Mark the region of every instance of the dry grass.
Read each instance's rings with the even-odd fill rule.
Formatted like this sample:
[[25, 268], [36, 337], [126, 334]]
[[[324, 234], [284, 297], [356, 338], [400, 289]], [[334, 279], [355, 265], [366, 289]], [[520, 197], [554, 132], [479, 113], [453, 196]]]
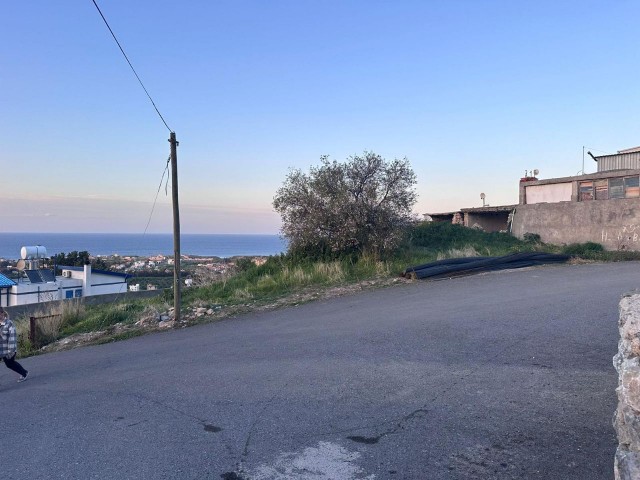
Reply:
[[326, 263], [323, 262], [314, 264], [314, 272], [316, 276], [333, 283], [334, 282], [339, 282], [344, 280], [346, 276], [342, 265], [340, 262], [336, 262]]
[[244, 288], [242, 289], [238, 289], [234, 290], [233, 296], [236, 301], [245, 301], [250, 300], [254, 298], [254, 295], [250, 292], [248, 288]]
[[474, 248], [470, 246], [467, 246], [460, 249], [453, 248], [448, 250], [444, 252], [439, 252], [437, 256], [437, 260], [442, 260], [451, 258], [475, 257], [480, 256], [478, 251]]
[[44, 304], [38, 309], [34, 311], [27, 317], [22, 317], [16, 321], [16, 328], [18, 335], [27, 338], [30, 330], [30, 322], [29, 317], [34, 317], [36, 321], [38, 336], [41, 341], [47, 342], [59, 337], [62, 328], [66, 325], [72, 323], [85, 314], [85, 305], [79, 301], [67, 301], [65, 302], [57, 302], [49, 304]]
[[139, 324], [146, 324], [156, 322], [160, 316], [162, 310], [156, 307], [158, 306], [151, 305], [147, 305], [141, 313], [139, 314], [137, 322]]
[[311, 279], [311, 275], [305, 272], [302, 267], [296, 267], [290, 270], [288, 267], [283, 270], [283, 276], [285, 280], [289, 280], [291, 284], [303, 285], [307, 284]]

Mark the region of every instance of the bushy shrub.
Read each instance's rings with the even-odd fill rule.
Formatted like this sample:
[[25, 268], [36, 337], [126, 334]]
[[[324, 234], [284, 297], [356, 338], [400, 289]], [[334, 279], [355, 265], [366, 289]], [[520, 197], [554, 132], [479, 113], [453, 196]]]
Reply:
[[523, 236], [523, 241], [527, 243], [541, 243], [541, 237], [539, 234], [527, 232]]
[[251, 257], [240, 257], [235, 260], [235, 266], [238, 272], [243, 272], [256, 267], [256, 265]]
[[282, 233], [289, 243], [289, 250], [299, 255], [304, 252], [307, 256], [315, 252], [324, 255], [326, 250], [339, 253], [366, 252], [377, 256], [394, 250], [402, 240], [404, 229], [413, 219], [412, 208], [418, 198], [415, 189], [416, 177], [407, 159], [388, 161], [373, 152], [366, 152], [361, 156], [351, 156], [344, 162], [330, 161], [327, 156], [322, 156], [320, 167], [311, 167], [309, 174], [298, 170], [292, 170], [276, 193], [273, 204], [282, 219]]

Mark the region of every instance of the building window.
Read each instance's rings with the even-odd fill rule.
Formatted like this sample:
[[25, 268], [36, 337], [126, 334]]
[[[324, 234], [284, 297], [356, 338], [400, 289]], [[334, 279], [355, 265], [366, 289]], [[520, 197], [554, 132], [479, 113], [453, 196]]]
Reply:
[[76, 290], [75, 291], [75, 296], [76, 298], [81, 297], [82, 297], [82, 289], [78, 289]]
[[578, 201], [602, 200], [624, 198], [640, 198], [640, 176], [631, 176], [629, 177], [622, 177], [605, 179], [601, 179], [593, 181], [582, 181], [578, 183]]
[[595, 190], [595, 200], [606, 200], [609, 198], [608, 183], [607, 178], [602, 180], [597, 180], [594, 182]]
[[594, 196], [593, 181], [584, 181], [579, 183], [579, 201], [586, 201], [593, 200]]
[[73, 298], [73, 291], [71, 290], [67, 290], [65, 293], [65, 298], [69, 299], [72, 298]]
[[630, 198], [640, 197], [640, 185], [638, 175], [633, 177], [624, 177], [625, 197]]
[[624, 178], [613, 178], [609, 180], [609, 198], [624, 198]]

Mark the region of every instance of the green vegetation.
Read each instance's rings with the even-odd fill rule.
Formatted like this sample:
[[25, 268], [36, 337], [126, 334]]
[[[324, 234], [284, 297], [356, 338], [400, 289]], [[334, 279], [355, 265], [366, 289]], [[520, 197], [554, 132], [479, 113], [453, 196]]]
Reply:
[[[30, 314], [37, 319], [36, 336], [38, 345], [32, 345], [29, 339], [29, 317], [21, 317], [17, 319], [16, 324], [19, 340], [19, 351], [22, 357], [36, 353], [38, 348], [58, 340], [75, 334], [90, 333], [112, 329], [116, 324], [133, 325], [144, 311], [150, 300], [143, 300], [124, 303], [104, 304], [93, 306], [86, 306], [78, 301], [62, 302], [51, 307], [46, 307]], [[128, 338], [137, 334], [130, 332], [115, 332], [110, 341], [115, 337]]]
[[364, 257], [355, 262], [351, 257], [326, 261], [306, 262], [294, 260], [284, 255], [271, 258], [261, 266], [253, 266], [224, 281], [183, 291], [183, 301], [188, 302], [234, 305], [257, 301], [270, 301], [303, 288], [318, 286], [333, 286], [382, 275], [387, 277], [391, 272], [390, 262], [377, 261], [372, 258]]
[[114, 305], [108, 304], [99, 305], [86, 309], [83, 315], [79, 315], [68, 318], [62, 325], [60, 332], [61, 336], [68, 336], [77, 333], [83, 333], [102, 330], [119, 323], [128, 324], [136, 323], [137, 317], [144, 309], [142, 302], [137, 302], [133, 303], [119, 303]]
[[91, 262], [93, 268], [102, 269], [106, 269], [107, 265], [102, 258], [92, 258], [88, 251], [73, 251], [67, 254], [63, 252], [53, 255], [50, 260], [51, 268], [55, 265], [60, 266], [82, 266]]
[[[518, 252], [537, 251], [568, 254], [577, 259], [603, 261], [640, 260], [640, 252], [608, 252], [598, 243], [571, 244], [563, 247], [544, 244], [536, 234], [528, 234], [523, 241], [504, 233], [488, 233], [447, 223], [421, 223], [406, 229], [402, 243], [394, 250], [378, 256], [350, 252], [342, 253], [327, 249], [304, 256], [298, 251], [291, 254], [270, 257], [263, 265], [257, 265], [250, 259], [238, 259], [235, 275], [214, 277], [200, 286], [183, 289], [183, 311], [203, 306], [219, 309], [228, 315], [280, 301], [284, 304], [303, 301], [319, 296], [329, 287], [346, 287], [362, 281], [384, 284], [398, 276], [408, 267], [445, 258], [467, 256], [500, 256]], [[135, 324], [140, 320], [153, 318], [156, 325], [160, 312], [167, 312], [172, 300], [171, 290], [166, 290], [163, 296], [157, 298], [91, 306], [86, 306], [78, 302], [63, 302], [59, 310], [38, 312], [33, 316], [48, 317], [39, 322], [38, 340], [41, 346], [75, 334], [87, 334], [100, 331], [103, 335], [87, 341], [100, 343], [133, 337], [145, 333], [146, 329]], [[23, 356], [39, 352], [28, 341], [29, 318], [22, 318], [17, 320], [20, 342], [20, 350]], [[218, 316], [191, 318], [190, 323], [211, 321]]]
[[450, 250], [458, 250], [466, 248], [472, 248], [483, 256], [498, 256], [516, 252], [536, 250], [541, 245], [534, 240], [521, 241], [507, 233], [494, 232], [486, 233], [480, 230], [443, 222], [439, 223], [427, 223], [416, 226], [411, 230], [410, 239], [410, 248], [422, 248], [425, 252], [446, 252]]
[[282, 217], [282, 231], [289, 243], [289, 248], [308, 257], [327, 253], [325, 251], [362, 254], [366, 252], [380, 254], [394, 251], [403, 237], [405, 228], [411, 223], [412, 208], [418, 198], [415, 191], [416, 177], [407, 159], [388, 161], [373, 152], [364, 152], [362, 156], [353, 155], [344, 162], [330, 161], [327, 156], [321, 157], [321, 165], [310, 169], [308, 174], [298, 170], [292, 170], [276, 193], [273, 203], [274, 208]]

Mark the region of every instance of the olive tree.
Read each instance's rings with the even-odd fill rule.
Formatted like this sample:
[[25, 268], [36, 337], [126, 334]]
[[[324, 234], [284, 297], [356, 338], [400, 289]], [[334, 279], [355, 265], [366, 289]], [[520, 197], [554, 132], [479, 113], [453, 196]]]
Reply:
[[397, 246], [407, 225], [412, 219], [412, 210], [417, 198], [415, 190], [416, 178], [407, 158], [388, 161], [373, 152], [366, 152], [361, 156], [351, 156], [344, 162], [330, 161], [328, 156], [322, 156], [320, 167], [312, 167], [308, 174], [296, 169], [290, 171], [283, 184], [277, 191], [273, 203], [275, 210], [282, 216], [282, 235], [288, 240], [290, 251], [303, 251], [316, 253], [328, 250], [335, 254], [354, 252], [365, 252], [379, 255]]

